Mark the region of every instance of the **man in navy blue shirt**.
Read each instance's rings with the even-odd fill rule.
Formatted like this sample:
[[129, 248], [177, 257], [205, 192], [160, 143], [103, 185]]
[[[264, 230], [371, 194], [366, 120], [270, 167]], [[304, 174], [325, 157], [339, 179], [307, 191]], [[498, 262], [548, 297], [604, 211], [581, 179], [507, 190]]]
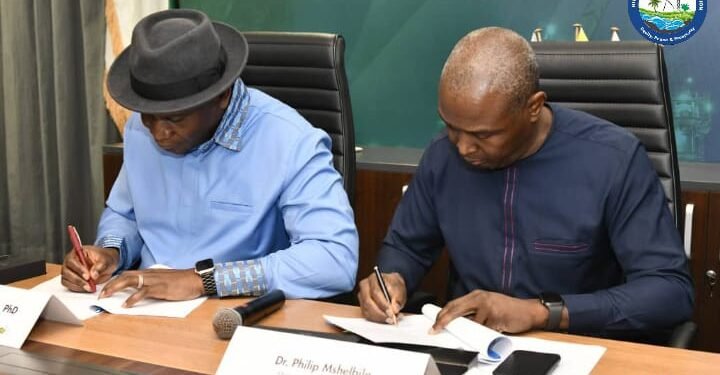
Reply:
[[388, 321], [403, 308], [409, 291], [413, 292], [444, 246], [448, 249], [455, 277], [451, 289], [453, 299], [441, 310], [433, 328], [439, 330], [456, 317], [469, 316], [495, 330], [514, 333], [540, 329], [607, 335], [664, 330], [690, 318], [694, 297], [679, 233], [674, 225], [661, 184], [641, 143], [625, 129], [588, 114], [546, 103], [546, 94], [538, 89], [538, 67], [530, 44], [511, 30], [484, 27], [469, 34], [457, 43], [443, 69], [439, 85], [439, 113], [447, 129], [427, 147], [413, 180], [398, 207], [377, 260], [393, 301], [387, 304], [374, 276], [361, 281], [358, 296], [364, 316], [373, 321]]

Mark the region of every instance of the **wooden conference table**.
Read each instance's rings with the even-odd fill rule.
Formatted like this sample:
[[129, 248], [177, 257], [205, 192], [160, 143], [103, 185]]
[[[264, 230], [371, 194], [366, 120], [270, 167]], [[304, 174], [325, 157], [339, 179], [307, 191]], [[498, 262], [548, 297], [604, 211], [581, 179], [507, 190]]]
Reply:
[[[159, 374], [170, 374], [194, 372], [210, 374], [215, 372], [229, 342], [217, 338], [211, 323], [216, 310], [221, 307], [234, 307], [243, 303], [244, 299], [224, 299], [210, 298], [185, 319], [129, 316], [104, 314], [85, 321], [85, 326], [75, 326], [42, 320], [37, 323], [23, 347], [23, 351], [61, 357], [75, 361], [110, 367], [123, 371]], [[720, 372], [720, 354], [669, 348], [556, 333], [538, 332], [528, 336], [568, 342], [599, 345], [608, 348], [591, 374], [708, 374]], [[288, 300], [283, 308], [262, 321], [261, 325], [327, 332], [339, 332], [336, 328], [326, 324], [322, 318], [322, 314], [350, 317], [361, 317], [358, 307], [306, 300]], [[48, 264], [48, 274], [10, 284], [17, 287], [29, 288], [59, 274], [60, 266]]]

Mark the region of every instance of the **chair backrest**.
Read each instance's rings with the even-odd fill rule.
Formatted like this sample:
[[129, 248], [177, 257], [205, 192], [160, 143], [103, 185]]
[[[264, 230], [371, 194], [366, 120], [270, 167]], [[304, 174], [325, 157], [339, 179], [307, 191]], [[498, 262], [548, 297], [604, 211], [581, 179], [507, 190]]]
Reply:
[[639, 40], [618, 42], [552, 42], [532, 43], [536, 54], [540, 72], [540, 88], [547, 93], [549, 101], [593, 114], [630, 130], [644, 145], [663, 185], [676, 226], [680, 229], [680, 187], [677, 155], [667, 77], [662, 46]]
[[340, 35], [320, 33], [272, 32], [244, 32], [249, 45], [248, 61], [241, 77], [247, 85], [261, 90], [294, 108], [315, 127], [322, 129], [331, 136], [334, 166], [343, 177], [344, 187], [352, 204], [354, 198], [355, 182], [355, 147], [353, 119], [344, 62], [345, 41]]

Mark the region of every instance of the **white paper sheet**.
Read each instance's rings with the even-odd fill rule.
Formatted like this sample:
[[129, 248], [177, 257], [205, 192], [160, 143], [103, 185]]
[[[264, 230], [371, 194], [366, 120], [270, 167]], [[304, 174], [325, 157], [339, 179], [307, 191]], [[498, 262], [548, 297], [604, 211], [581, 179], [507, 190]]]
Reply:
[[[78, 320], [84, 320], [95, 316], [103, 310], [114, 314], [129, 315], [138, 315], [183, 318], [205, 301], [207, 297], [202, 297], [186, 301], [169, 301], [150, 299], [144, 299], [131, 308], [123, 308], [122, 304], [136, 290], [128, 289], [116, 293], [110, 297], [99, 299], [99, 294], [105, 284], [97, 285], [97, 291], [93, 293], [78, 293], [70, 291], [61, 284], [61, 275], [38, 285], [32, 289], [52, 294], [58, 301], [73, 313]], [[57, 312], [49, 303], [43, 315], [44, 319], [66, 321], [57, 317]]]
[[398, 326], [371, 322], [364, 319], [342, 318], [324, 316], [325, 320], [374, 342], [381, 343], [400, 343], [433, 346], [455, 349], [460, 349], [478, 352], [478, 360], [485, 362], [498, 362], [505, 358], [511, 351], [511, 344], [508, 338], [481, 325], [464, 318], [455, 319], [441, 332], [434, 334], [429, 334], [430, 329], [440, 308], [434, 305], [426, 304], [422, 309], [424, 315], [411, 315], [402, 317], [398, 322]]
[[[511, 353], [512, 345], [509, 338], [495, 331], [464, 317], [458, 317], [447, 324], [445, 330], [461, 342], [467, 347], [479, 352], [479, 360], [492, 363], [498, 362], [507, 357]], [[441, 308], [435, 305], [427, 304], [422, 307], [422, 313], [430, 322], [434, 322]]]
[[[578, 375], [589, 374], [607, 349], [600, 346], [567, 343], [526, 337], [506, 336], [485, 331], [490, 329], [463, 317], [462, 324], [454, 324], [457, 319], [448, 325], [454, 334], [446, 330], [440, 333], [431, 335], [429, 331], [440, 307], [425, 305], [422, 310], [427, 315], [410, 315], [402, 317], [398, 322], [398, 326], [371, 322], [361, 318], [344, 318], [324, 315], [324, 319], [328, 322], [377, 343], [398, 343], [435, 346], [453, 349], [461, 349], [481, 352], [487, 348], [487, 341], [495, 335], [500, 336], [508, 340], [508, 345], [503, 354], [502, 359], [514, 350], [527, 350], [559, 354], [562, 360], [552, 375]], [[491, 374], [493, 370], [500, 362], [489, 363], [485, 357], [479, 355], [478, 360], [466, 374], [472, 375]]]
[[432, 335], [428, 333], [433, 323], [423, 315], [407, 315], [398, 320], [398, 325], [393, 325], [371, 322], [361, 318], [346, 318], [324, 315], [324, 319], [329, 323], [354, 333], [376, 343], [397, 343], [433, 346], [454, 349], [472, 350], [474, 349], [464, 344], [453, 336], [448, 332], [442, 332]]
[[[607, 348], [600, 346], [569, 343], [526, 337], [511, 337], [513, 345], [513, 350], [525, 350], [549, 353], [555, 353], [560, 355], [561, 359], [558, 365], [552, 373], [554, 375], [583, 375], [590, 374], [592, 370], [605, 352]], [[464, 375], [490, 375], [499, 364], [493, 364], [479, 363], [474, 365]]]

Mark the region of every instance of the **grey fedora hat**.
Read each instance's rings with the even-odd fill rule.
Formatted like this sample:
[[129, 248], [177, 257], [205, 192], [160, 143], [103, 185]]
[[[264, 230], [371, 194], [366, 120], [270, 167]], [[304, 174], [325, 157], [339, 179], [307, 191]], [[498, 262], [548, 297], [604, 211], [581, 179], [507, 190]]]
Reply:
[[218, 22], [211, 22], [207, 15], [199, 11], [187, 9], [173, 9], [153, 13], [139, 21], [133, 31], [131, 44], [118, 56], [108, 72], [107, 85], [110, 95], [121, 105], [131, 110], [143, 113], [158, 114], [180, 112], [191, 109], [209, 101], [231, 86], [240, 75], [247, 61], [248, 45], [243, 35], [232, 27]]

